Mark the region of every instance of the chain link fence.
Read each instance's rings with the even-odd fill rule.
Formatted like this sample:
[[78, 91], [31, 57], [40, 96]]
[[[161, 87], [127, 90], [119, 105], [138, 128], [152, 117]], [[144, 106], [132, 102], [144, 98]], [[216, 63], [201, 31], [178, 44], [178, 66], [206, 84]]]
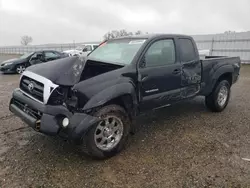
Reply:
[[[193, 36], [197, 44], [199, 50], [209, 50], [209, 55], [220, 56], [239, 56], [243, 63], [250, 64], [250, 32], [245, 32], [241, 33], [228, 33], [212, 35], [197, 35]], [[63, 51], [67, 50], [74, 49], [78, 46], [86, 44], [86, 43], [70, 43], [66, 44], [58, 44], [40, 45], [20, 46], [16, 46], [0, 47], [0, 54], [20, 54], [29, 53], [34, 51], [45, 50], [52, 50]]]
[[75, 43], [59, 44], [55, 44], [41, 45], [37, 45], [19, 46], [12, 46], [0, 47], [0, 54], [21, 54], [30, 53], [35, 51], [46, 50], [51, 50], [62, 51], [60, 52], [67, 50], [75, 49], [76, 47], [81, 46], [85, 44], [90, 44], [94, 43], [95, 44], [99, 42], [90, 42], [88, 43]]
[[[216, 56], [224, 56], [235, 57], [239, 56], [241, 59], [242, 63], [246, 64], [250, 64], [250, 42], [249, 44], [249, 48], [247, 48], [245, 44], [242, 44], [242, 46], [238, 48], [235, 47], [237, 47], [236, 44], [240, 42], [241, 43], [247, 43], [250, 39], [245, 40], [222, 40], [218, 40], [200, 41], [196, 41], [197, 45], [199, 50], [209, 50], [209, 55]], [[230, 48], [225, 48], [225, 43], [235, 43], [233, 44], [235, 45]]]
[[234, 32], [230, 32], [232, 33], [227, 33], [211, 35], [199, 35], [193, 36], [197, 44], [199, 50], [208, 50], [210, 51], [210, 55], [219, 56], [232, 56], [230, 57], [239, 56], [243, 62], [241, 63], [250, 64], [250, 32], [240, 32], [238, 33]]

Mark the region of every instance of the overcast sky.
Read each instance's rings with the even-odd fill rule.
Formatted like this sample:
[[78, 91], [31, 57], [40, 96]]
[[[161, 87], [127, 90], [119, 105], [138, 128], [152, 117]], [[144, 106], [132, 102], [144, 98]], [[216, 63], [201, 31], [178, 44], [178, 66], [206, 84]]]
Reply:
[[33, 44], [54, 43], [61, 43], [74, 42], [97, 41], [102, 40], [103, 35], [110, 30], [119, 29], [125, 29], [129, 31], [143, 30], [152, 33], [173, 33], [194, 34], [217, 33], [223, 32], [228, 30], [241, 31], [246, 31], [250, 30], [250, 0], [155, 0], [0, 0], [0, 45], [20, 45], [20, 36], [25, 35], [29, 35], [33, 37]]

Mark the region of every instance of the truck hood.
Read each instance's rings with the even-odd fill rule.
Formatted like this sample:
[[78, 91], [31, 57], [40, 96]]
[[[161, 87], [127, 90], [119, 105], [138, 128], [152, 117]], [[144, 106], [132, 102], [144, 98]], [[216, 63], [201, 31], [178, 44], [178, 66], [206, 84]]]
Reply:
[[58, 85], [68, 86], [72, 86], [79, 82], [81, 75], [83, 69], [86, 61], [86, 58], [72, 57], [69, 57], [65, 58], [52, 61], [46, 63], [42, 63], [37, 65], [31, 66], [27, 68], [27, 71], [29, 71], [44, 77], [50, 80], [54, 83]]

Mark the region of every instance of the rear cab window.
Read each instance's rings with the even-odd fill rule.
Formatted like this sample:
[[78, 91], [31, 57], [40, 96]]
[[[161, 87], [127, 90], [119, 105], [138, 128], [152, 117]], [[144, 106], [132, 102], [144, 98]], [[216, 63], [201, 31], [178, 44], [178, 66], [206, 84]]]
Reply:
[[196, 60], [197, 56], [195, 49], [195, 47], [191, 39], [187, 38], [181, 38], [179, 39], [180, 49], [180, 54], [181, 62], [188, 62]]

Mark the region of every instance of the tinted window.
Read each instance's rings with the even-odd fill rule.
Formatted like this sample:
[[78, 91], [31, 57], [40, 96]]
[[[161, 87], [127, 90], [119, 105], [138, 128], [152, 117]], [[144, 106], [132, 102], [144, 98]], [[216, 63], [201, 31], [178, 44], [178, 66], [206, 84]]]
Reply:
[[49, 52], [45, 52], [45, 58], [55, 58], [59, 56], [57, 53], [51, 51]]
[[189, 39], [179, 39], [180, 41], [180, 45], [181, 61], [184, 62], [188, 62], [196, 59], [196, 54], [194, 46], [191, 40]]
[[34, 53], [34, 55], [30, 58], [33, 59], [37, 59], [41, 60], [43, 56], [42, 53]]
[[159, 66], [171, 64], [175, 63], [175, 47], [174, 43], [172, 39], [166, 39], [164, 40], [160, 40], [152, 44], [149, 48], [145, 55], [145, 59], [146, 67]]

